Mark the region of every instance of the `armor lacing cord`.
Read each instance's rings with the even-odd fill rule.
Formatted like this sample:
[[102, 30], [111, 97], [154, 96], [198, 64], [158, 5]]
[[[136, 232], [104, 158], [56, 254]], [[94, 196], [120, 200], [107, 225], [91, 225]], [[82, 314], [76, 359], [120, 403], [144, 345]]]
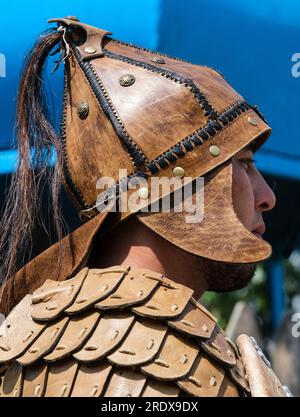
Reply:
[[[61, 25], [57, 28], [57, 32], [62, 34], [62, 42], [64, 45], [64, 53], [58, 61], [56, 61], [56, 64], [53, 69], [51, 73], [51, 75], [55, 73], [58, 69], [60, 65], [61, 64], [67, 59], [70, 53], [70, 47], [66, 39], [67, 28]], [[56, 53], [61, 52], [62, 48], [60, 47], [56, 49], [51, 55], [55, 55]]]

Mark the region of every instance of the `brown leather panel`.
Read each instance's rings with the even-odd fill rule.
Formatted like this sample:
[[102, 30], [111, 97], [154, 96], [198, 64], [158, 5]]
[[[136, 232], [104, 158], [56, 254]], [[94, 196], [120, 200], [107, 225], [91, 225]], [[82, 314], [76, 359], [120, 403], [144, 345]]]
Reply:
[[[132, 308], [132, 311], [142, 316], [148, 317], [167, 318], [173, 318], [179, 316], [182, 312], [186, 306], [193, 293], [193, 290], [178, 283], [175, 284], [173, 283], [172, 287], [165, 285], [160, 285], [153, 295], [146, 303], [139, 307]], [[167, 279], [165, 283], [168, 283]]]
[[119, 266], [107, 269], [90, 269], [88, 275], [88, 279], [86, 279], [75, 301], [69, 308], [64, 311], [69, 314], [74, 314], [86, 309], [93, 304], [102, 299], [106, 299], [114, 290], [120, 283], [126, 275], [128, 271], [123, 267], [117, 267]]
[[108, 386], [104, 394], [104, 397], [137, 397], [140, 395], [143, 388], [146, 382], [146, 377], [142, 373], [128, 369], [119, 369], [115, 370], [111, 378]]
[[71, 359], [55, 362], [50, 365], [45, 394], [44, 397], [68, 397], [70, 394], [76, 375], [78, 368], [78, 363]]
[[[206, 124], [207, 120], [199, 104], [196, 100], [193, 93], [185, 86], [163, 76], [133, 65], [106, 57], [103, 57], [92, 61], [93, 66], [108, 93], [111, 100], [129, 135], [142, 150], [146, 157], [151, 160], [167, 150], [176, 143], [189, 135]], [[122, 87], [119, 82], [120, 77], [128, 73], [135, 77], [135, 83], [128, 87]], [[159, 141], [157, 135], [159, 131]]]
[[220, 397], [240, 397], [240, 395], [239, 391], [237, 387], [230, 379], [225, 376], [225, 377], [220, 388], [218, 395]]
[[98, 322], [100, 317], [100, 313], [93, 311], [95, 312], [89, 312], [83, 315], [78, 316], [71, 318], [62, 336], [53, 350], [53, 351], [44, 357], [44, 360], [51, 362], [61, 359], [69, 355], [80, 348], [85, 342], [93, 331]]
[[141, 395], [143, 397], [178, 397], [180, 392], [180, 388], [174, 384], [167, 382], [155, 380], [149, 378], [147, 381], [143, 391]]
[[241, 335], [237, 338], [237, 342], [248, 379], [252, 398], [253, 397], [287, 397], [286, 393], [281, 389], [282, 385], [273, 371], [270, 366], [266, 364], [265, 360], [263, 360], [264, 356], [260, 348], [255, 345], [249, 336], [245, 335]]
[[[141, 288], [147, 291], [149, 283], [157, 285], [155, 294], [143, 300], [140, 308], [152, 302], [159, 307], [159, 311], [149, 309], [147, 318], [134, 314], [131, 306], [112, 305], [109, 311], [100, 313], [91, 304], [85, 312], [74, 312], [71, 318], [65, 316], [65, 311], [61, 311], [61, 320], [54, 319], [42, 325], [47, 326], [19, 359], [23, 363], [33, 363], [25, 366], [25, 384], [24, 396], [75, 396], [132, 395], [153, 396], [157, 390], [162, 389], [161, 396], [200, 395], [234, 395], [234, 388], [230, 382], [223, 383], [220, 391], [221, 380], [230, 366], [227, 362], [227, 351], [238, 352], [233, 343], [228, 341], [220, 329], [218, 335], [215, 330], [206, 341], [195, 331], [191, 333], [181, 330], [178, 317], [193, 318], [196, 327], [206, 323], [209, 330], [213, 326], [219, 330], [214, 318], [198, 303], [192, 297], [192, 290], [167, 278], [148, 270], [130, 269], [122, 284], [129, 278], [122, 291], [128, 299], [134, 300]], [[15, 385], [19, 384], [17, 395], [21, 394], [22, 377], [18, 383], [19, 376], [14, 376], [10, 370], [5, 373], [7, 394], [12, 395]], [[44, 291], [37, 291], [38, 296], [35, 300], [48, 302], [49, 296], [54, 303], [56, 296], [60, 297], [61, 293], [50, 290], [49, 283], [43, 286]], [[90, 290], [84, 293], [92, 295], [92, 287], [97, 288], [95, 278], [90, 270], [87, 274], [84, 285]], [[102, 272], [102, 276], [109, 276], [113, 272], [120, 276], [125, 272], [117, 266]], [[208, 349], [208, 356], [202, 349], [210, 342], [217, 344], [218, 352]], [[178, 306], [179, 314], [171, 319], [169, 313], [174, 305]], [[234, 385], [243, 386], [238, 376], [231, 376], [231, 381]], [[208, 363], [197, 363], [198, 357], [206, 357]], [[46, 369], [47, 361], [51, 361], [48, 377]], [[31, 312], [32, 307], [28, 300], [26, 309]], [[154, 381], [165, 381], [165, 385], [155, 384]], [[111, 294], [107, 293], [105, 299], [109, 299]], [[145, 374], [151, 378], [146, 385], [147, 378]], [[212, 357], [220, 359], [216, 363]], [[142, 285], [136, 285], [140, 279]], [[203, 377], [203, 384], [198, 382]], [[90, 279], [93, 285], [87, 284]], [[73, 304], [78, 298], [74, 297]], [[173, 320], [177, 324], [172, 326]]]
[[104, 387], [106, 383], [112, 368], [107, 362], [98, 362], [90, 364], [80, 364], [78, 370], [74, 385], [71, 393], [71, 397], [98, 397], [102, 395]]
[[[137, 269], [132, 272], [130, 270], [128, 274], [121, 283], [119, 287], [110, 296], [99, 302], [95, 306], [95, 308], [104, 309], [117, 308], [124, 307], [141, 303], [151, 295], [159, 283], [154, 273], [152, 278], [151, 275], [151, 271], [143, 269]], [[160, 279], [161, 275], [157, 273], [157, 278]], [[147, 273], [149, 276], [148, 278]]]
[[248, 378], [246, 374], [244, 364], [239, 354], [239, 357], [236, 357], [236, 365], [228, 369], [228, 372], [232, 380], [239, 386], [244, 390], [249, 393], [250, 391], [249, 383]]
[[23, 369], [17, 362], [13, 362], [8, 368], [4, 376], [0, 389], [0, 397], [19, 397], [22, 395], [23, 385]]
[[163, 56], [165, 64], [156, 64], [151, 61], [151, 57], [157, 57], [157, 54], [146, 51], [139, 50], [132, 47], [125, 46], [112, 41], [105, 41], [105, 48], [112, 52], [122, 55], [125, 55], [136, 60], [146, 62], [157, 67], [175, 72], [186, 78], [193, 79], [196, 85], [207, 97], [210, 103], [212, 103], [217, 111], [221, 111], [234, 102], [243, 98], [226, 82], [221, 75], [211, 68], [204, 66], [200, 66], [187, 63]]
[[98, 215], [68, 235], [60, 242], [63, 249], [63, 260], [60, 270], [57, 266], [57, 260], [59, 256], [60, 243], [56, 243], [31, 261], [18, 271], [15, 277], [4, 283], [0, 289], [0, 309], [1, 313], [7, 315], [15, 305], [19, 303], [25, 295], [31, 293], [41, 286], [48, 278], [57, 281], [63, 281], [73, 276], [83, 267], [92, 244], [94, 238], [108, 215], [108, 211]]
[[187, 375], [191, 368], [198, 354], [198, 348], [192, 343], [188, 339], [184, 339], [174, 334], [169, 333], [165, 339], [160, 352], [158, 354], [152, 363], [151, 363], [140, 368], [146, 374], [161, 380], [172, 380], [181, 378]]
[[218, 396], [219, 391], [223, 381], [225, 373], [224, 369], [214, 361], [213, 361], [205, 354], [199, 354], [194, 363], [188, 377], [184, 379], [177, 382], [178, 386], [191, 395], [199, 397], [214, 397]]
[[[76, 19], [68, 18], [53, 18], [48, 20], [48, 23], [61, 23], [66, 26], [70, 28], [70, 32], [74, 38], [75, 41], [76, 37], [72, 31], [74, 27], [78, 30], [80, 27], [85, 33], [85, 41], [78, 45], [78, 49], [80, 50], [81, 54], [84, 59], [89, 59], [92, 57], [101, 56], [103, 53], [103, 41], [107, 35], [112, 35], [112, 33], [108, 31], [92, 26], [83, 23]], [[92, 48], [92, 46], [95, 50], [92, 54], [85, 50], [87, 47]]]
[[193, 303], [190, 301], [180, 316], [175, 320], [168, 321], [169, 326], [179, 331], [196, 337], [205, 338], [205, 339], [210, 338], [212, 334], [215, 327], [216, 321], [212, 319], [210, 314], [209, 316], [204, 312], [199, 303]]
[[234, 350], [226, 340], [225, 336], [221, 328], [217, 324], [210, 339], [206, 341], [201, 342], [202, 348], [208, 353], [216, 359], [230, 366], [234, 366], [236, 363], [236, 359]]
[[[271, 255], [271, 247], [267, 242], [258, 238], [243, 226], [237, 216], [232, 204], [232, 164], [228, 162], [220, 167], [217, 175], [207, 182], [204, 188], [204, 217], [201, 222], [189, 224], [185, 221], [186, 212], [178, 212], [142, 213], [137, 215], [141, 222], [173, 244], [190, 253], [219, 261], [237, 263], [248, 263], [264, 260]], [[213, 168], [215, 164], [221, 163], [249, 143], [261, 131], [265, 131], [266, 125], [256, 117], [254, 112], [249, 111], [231, 124], [230, 132], [226, 129], [188, 154], [177, 163], [185, 170], [186, 176], [196, 178]], [[219, 147], [221, 153], [217, 158], [209, 155], [209, 148], [212, 144]], [[170, 179], [173, 175], [174, 163], [171, 166], [161, 171], [160, 175], [165, 175]], [[257, 119], [259, 125], [251, 127], [248, 121], [249, 115]]]
[[[81, 69], [74, 59], [70, 69], [71, 85], [69, 89], [68, 94], [65, 130], [66, 128], [66, 144], [67, 164], [68, 170], [74, 183], [84, 199], [87, 205], [93, 204], [100, 192], [96, 190], [96, 184], [100, 177], [105, 176], [113, 177], [115, 180], [119, 180], [119, 168], [127, 169], [129, 175], [133, 170], [132, 162], [127, 152], [123, 147], [120, 140], [111, 123], [102, 110], [91, 89]], [[89, 106], [89, 112], [87, 117], [83, 121], [78, 115], [78, 106], [83, 102], [87, 102]]]
[[84, 268], [73, 278], [69, 280], [61, 282], [58, 282], [50, 280], [45, 281], [41, 288], [33, 293], [32, 300], [33, 307], [32, 308], [32, 315], [33, 319], [43, 321], [49, 321], [56, 318], [71, 304], [72, 304], [80, 289], [88, 273], [88, 268]]
[[157, 353], [167, 332], [167, 326], [152, 320], [146, 320], [140, 319], [135, 322], [130, 332], [119, 348], [108, 357], [109, 362], [116, 365], [125, 366], [135, 366], [140, 365], [152, 360]]
[[[14, 279], [7, 282], [0, 291], [0, 304], [1, 312], [7, 314], [13, 306], [19, 302], [24, 296], [37, 288], [49, 277], [56, 280], [68, 279], [82, 264], [91, 246], [94, 237], [103, 223], [108, 213], [104, 212], [83, 225], [65, 238], [62, 242], [65, 252], [63, 268], [57, 272], [57, 262], [59, 245], [55, 244], [19, 271]], [[230, 131], [226, 128], [201, 146], [186, 154], [184, 158], [180, 159], [180, 165], [185, 169], [186, 175], [194, 178], [203, 175], [215, 167], [220, 165], [245, 146], [262, 134], [266, 135], [270, 134], [270, 128], [251, 110], [244, 113], [230, 124]], [[234, 213], [232, 208], [225, 205], [226, 225], [229, 224], [230, 240], [227, 232], [222, 234], [220, 244], [222, 251], [216, 251], [216, 257], [227, 262], [257, 262], [267, 258], [271, 252], [270, 246], [254, 236], [241, 225]], [[203, 228], [203, 221], [201, 225], [201, 232], [203, 239], [195, 241], [195, 225], [193, 225], [193, 234], [187, 229], [183, 235], [178, 228], [178, 234], [170, 233], [170, 230], [176, 230], [182, 223], [182, 218], [166, 230], [162, 230], [162, 223], [160, 218], [159, 223], [154, 220], [155, 228], [149, 217], [138, 215], [141, 220], [159, 234], [164, 235], [170, 242], [181, 246], [192, 253], [210, 257], [212, 254], [207, 252], [207, 245], [200, 244], [212, 236], [212, 231], [220, 238], [218, 218], [215, 218], [215, 230], [208, 227]], [[241, 235], [238, 247], [228, 249], [226, 257], [224, 249], [234, 235]], [[221, 153], [217, 159], [209, 155], [209, 148], [212, 144], [220, 147]], [[160, 175], [166, 175], [172, 179], [174, 163], [167, 168], [160, 171]], [[250, 125], [247, 120], [249, 116], [257, 119], [257, 126]], [[155, 213], [150, 217], [155, 220], [157, 215], [168, 215], [168, 213]], [[130, 213], [121, 213], [121, 218], [125, 219]], [[129, 190], [128, 197], [132, 194]], [[168, 221], [175, 217], [176, 213]]]
[[8, 362], [17, 357], [22, 355], [23, 352], [30, 346], [43, 330], [46, 324], [38, 323], [32, 319], [32, 303], [31, 305], [32, 295], [27, 295], [13, 310], [7, 318], [5, 319], [0, 328], [0, 363]]
[[69, 318], [67, 317], [62, 317], [62, 318], [51, 324], [47, 326], [41, 335], [40, 335], [26, 352], [20, 357], [17, 360], [21, 365], [26, 366], [30, 365], [35, 362], [41, 358], [53, 349], [57, 342], [60, 338], [65, 329], [66, 325], [68, 324]]
[[89, 362], [98, 360], [107, 355], [121, 342], [129, 330], [134, 320], [134, 316], [129, 312], [111, 312], [113, 313], [103, 314], [91, 337], [82, 348], [82, 349], [73, 356], [78, 360], [85, 362]]
[[46, 386], [46, 382], [48, 373], [48, 366], [45, 362], [41, 362], [33, 366], [25, 367], [24, 372], [25, 372], [24, 379], [23, 391], [22, 396], [25, 397], [43, 397]]

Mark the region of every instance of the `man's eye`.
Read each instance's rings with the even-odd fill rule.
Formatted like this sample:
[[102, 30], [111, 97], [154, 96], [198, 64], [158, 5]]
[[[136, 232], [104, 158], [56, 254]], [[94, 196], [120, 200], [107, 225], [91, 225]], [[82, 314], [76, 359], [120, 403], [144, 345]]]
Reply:
[[240, 159], [240, 162], [244, 165], [246, 169], [249, 169], [255, 162], [255, 160], [251, 158], [242, 158], [244, 159]]

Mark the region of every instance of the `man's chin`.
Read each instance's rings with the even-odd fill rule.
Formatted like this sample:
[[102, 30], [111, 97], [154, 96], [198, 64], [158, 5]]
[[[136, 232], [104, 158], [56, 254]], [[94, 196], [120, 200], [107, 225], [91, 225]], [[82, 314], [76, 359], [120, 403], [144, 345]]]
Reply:
[[245, 287], [249, 284], [254, 275], [256, 268], [256, 264], [229, 264], [212, 261], [208, 261], [207, 269], [205, 276], [207, 284], [207, 290], [211, 291], [220, 292], [226, 292], [235, 291]]

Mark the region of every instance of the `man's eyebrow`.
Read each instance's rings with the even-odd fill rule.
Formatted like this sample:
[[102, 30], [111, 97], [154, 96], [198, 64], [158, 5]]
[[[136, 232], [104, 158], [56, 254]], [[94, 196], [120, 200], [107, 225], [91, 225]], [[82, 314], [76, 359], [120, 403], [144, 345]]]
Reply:
[[241, 151], [250, 151], [254, 153], [255, 153], [256, 150], [255, 141], [252, 142], [243, 148], [242, 149]]

